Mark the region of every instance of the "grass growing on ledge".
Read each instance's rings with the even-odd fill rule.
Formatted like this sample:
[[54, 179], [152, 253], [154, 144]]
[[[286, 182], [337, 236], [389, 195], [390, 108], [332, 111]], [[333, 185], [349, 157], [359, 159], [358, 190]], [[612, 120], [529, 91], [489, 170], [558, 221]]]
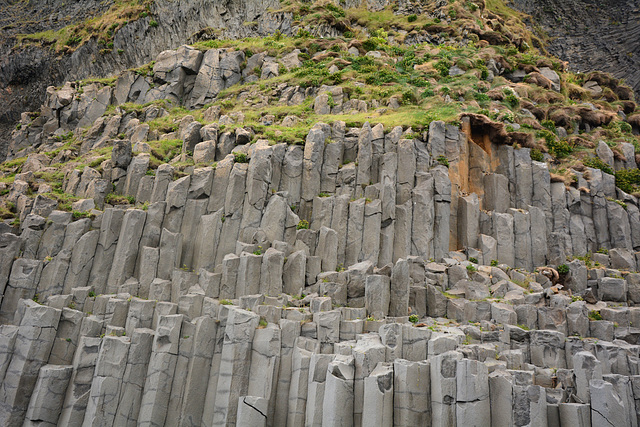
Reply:
[[113, 49], [113, 38], [116, 32], [128, 23], [149, 16], [149, 9], [154, 0], [115, 0], [112, 6], [102, 15], [88, 19], [79, 23], [73, 24], [56, 31], [50, 30], [32, 34], [22, 34], [17, 36], [16, 48], [23, 47], [34, 44], [53, 47], [56, 52], [72, 52], [92, 38], [97, 38], [99, 43], [109, 49]]

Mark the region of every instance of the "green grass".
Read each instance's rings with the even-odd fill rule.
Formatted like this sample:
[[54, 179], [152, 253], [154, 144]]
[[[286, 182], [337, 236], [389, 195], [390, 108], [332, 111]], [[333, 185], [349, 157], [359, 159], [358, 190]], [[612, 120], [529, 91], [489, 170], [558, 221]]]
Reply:
[[56, 31], [51, 30], [30, 34], [17, 34], [17, 42], [15, 47], [19, 48], [34, 44], [39, 45], [51, 46], [57, 52], [72, 52], [92, 38], [97, 39], [98, 43], [108, 50], [113, 49], [113, 38], [116, 32], [128, 23], [147, 16], [152, 0], [114, 0], [112, 6], [101, 15], [67, 26]]

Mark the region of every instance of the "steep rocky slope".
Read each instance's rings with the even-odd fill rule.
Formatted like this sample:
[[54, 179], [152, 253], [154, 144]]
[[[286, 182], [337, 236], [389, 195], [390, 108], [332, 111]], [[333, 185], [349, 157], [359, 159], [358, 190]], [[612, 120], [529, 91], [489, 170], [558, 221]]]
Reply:
[[561, 1], [547, 0], [536, 1], [528, 0], [514, 0], [513, 5], [531, 16], [530, 27], [542, 29], [550, 37], [548, 48], [551, 53], [569, 62], [576, 71], [586, 72], [596, 69], [608, 72], [619, 78], [623, 78], [632, 89], [640, 96], [640, 2], [632, 0], [616, 1], [565, 0]]
[[[58, 85], [68, 80], [108, 76], [128, 68], [141, 65], [151, 60], [163, 50], [177, 47], [194, 34], [204, 29], [217, 29], [220, 36], [233, 38], [265, 35], [276, 31], [289, 32], [290, 20], [286, 15], [268, 13], [269, 8], [279, 8], [278, 0], [233, 0], [217, 2], [197, 0], [159, 1], [121, 0], [110, 2], [69, 2], [60, 9], [58, 2], [39, 0], [6, 5], [0, 13], [0, 21], [6, 24], [2, 29], [0, 72], [0, 158], [4, 159], [10, 130], [20, 118], [20, 112], [36, 109], [44, 100], [43, 95], [49, 85]], [[99, 25], [92, 26], [93, 21], [87, 17], [88, 13], [96, 15]], [[102, 26], [101, 17], [108, 16]], [[20, 34], [30, 34], [26, 39]], [[34, 20], [34, 15], [42, 18]]]
[[[637, 425], [640, 420], [640, 198], [640, 117], [631, 88], [604, 72], [572, 73], [563, 62], [536, 49], [544, 42], [526, 29], [521, 16], [497, 1], [370, 2], [366, 5], [288, 1], [269, 13], [290, 20], [289, 35], [277, 30], [262, 38], [232, 37], [206, 30], [185, 45], [157, 53], [151, 62], [108, 77], [73, 80], [46, 89], [40, 109], [20, 115], [0, 175], [0, 425], [210, 426], [393, 425], [559, 425], [564, 426]], [[77, 52], [97, 43], [83, 30], [52, 41], [58, 49]]]

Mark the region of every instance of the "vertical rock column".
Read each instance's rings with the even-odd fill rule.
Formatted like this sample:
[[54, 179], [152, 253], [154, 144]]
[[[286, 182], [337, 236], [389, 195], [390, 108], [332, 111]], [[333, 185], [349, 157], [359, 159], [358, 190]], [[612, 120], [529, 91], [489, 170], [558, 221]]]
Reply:
[[514, 233], [514, 249], [515, 267], [519, 268], [523, 268], [528, 271], [533, 271], [532, 252], [532, 234], [543, 234], [545, 230], [535, 230], [531, 229], [531, 220], [529, 212], [518, 209], [510, 209], [509, 212], [513, 215]]
[[312, 353], [305, 349], [296, 346], [293, 350], [292, 366], [292, 370], [288, 402], [287, 421], [286, 425], [291, 426], [299, 426], [304, 425], [306, 410], [307, 393], [308, 387], [309, 370]]
[[265, 399], [268, 405], [268, 415], [269, 425], [273, 425], [273, 415], [275, 411], [276, 397], [280, 360], [281, 338], [281, 330], [276, 324], [268, 324], [266, 328], [256, 329], [252, 346], [248, 391], [249, 396], [261, 397]]
[[478, 196], [474, 193], [468, 196], [459, 198], [458, 213], [458, 242], [460, 247], [465, 248], [478, 248], [478, 236], [479, 226], [480, 206]]
[[123, 377], [118, 407], [113, 425], [125, 427], [136, 427], [140, 408], [142, 395], [154, 338], [154, 332], [150, 329], [139, 328], [134, 330], [127, 335], [131, 337], [131, 342], [126, 366]]
[[127, 360], [130, 344], [130, 340], [124, 337], [106, 336], [103, 340], [97, 362], [90, 393], [89, 400], [85, 414], [83, 426], [110, 426], [114, 423], [120, 395], [120, 389], [127, 364]]
[[19, 301], [23, 298], [30, 300], [36, 295], [36, 291], [41, 275], [43, 268], [43, 263], [42, 261], [23, 258], [19, 258], [13, 263], [8, 283], [5, 289], [2, 305], [0, 309], [0, 323], [5, 324], [9, 324], [13, 323], [14, 316], [19, 305]]
[[292, 320], [280, 319], [281, 339], [280, 362], [276, 395], [276, 400], [273, 421], [274, 426], [284, 425], [287, 419], [288, 411], [289, 391], [292, 377], [293, 365], [293, 357], [294, 347], [296, 339], [300, 334], [301, 327], [300, 322]]
[[433, 256], [438, 263], [449, 251], [450, 230], [451, 200], [451, 182], [448, 175], [448, 171], [445, 166], [438, 166], [431, 171], [434, 178], [435, 199], [434, 234], [434, 252]]
[[312, 208], [313, 200], [320, 192], [322, 161], [323, 163], [325, 141], [326, 135], [322, 129], [321, 125], [317, 124], [310, 130], [305, 142], [302, 167], [301, 202], [299, 213], [301, 219], [311, 221]]
[[263, 427], [267, 425], [267, 412], [268, 400], [264, 398], [255, 396], [241, 396], [239, 399], [237, 412], [236, 425], [240, 426]]
[[457, 380], [456, 389], [456, 422], [460, 425], [490, 425], [491, 416], [489, 395], [488, 368], [483, 362], [465, 359], [458, 362], [456, 376]]
[[381, 342], [379, 336], [375, 335], [363, 335], [362, 339], [358, 340], [356, 345], [352, 351], [354, 362], [355, 371], [353, 383], [353, 419], [354, 425], [363, 425], [363, 415], [365, 387], [365, 380], [375, 369], [378, 364], [385, 362], [386, 352], [386, 348]]
[[409, 265], [406, 259], [399, 259], [395, 264], [392, 270], [390, 284], [390, 293], [389, 316], [392, 317], [400, 317], [408, 315], [410, 282]]
[[514, 150], [514, 159], [516, 183], [515, 186], [516, 190], [515, 199], [515, 204], [516, 208], [523, 209], [532, 204], [533, 190], [533, 181], [532, 168], [530, 154], [530, 149], [524, 148]]
[[240, 240], [247, 242], [251, 241], [253, 236], [260, 226], [263, 212], [267, 204], [268, 198], [271, 193], [271, 182], [273, 170], [272, 160], [273, 152], [272, 148], [266, 144], [263, 146], [256, 144], [249, 165], [246, 181], [246, 194], [244, 200], [241, 223], [239, 233]]
[[[180, 265], [184, 268], [185, 265], [187, 269], [194, 269], [194, 261], [196, 257], [195, 250], [197, 239], [197, 233], [200, 229], [199, 227], [201, 217], [206, 214], [206, 211], [208, 200], [204, 199], [189, 199], [186, 203], [180, 233], [187, 238], [183, 240], [183, 244]], [[195, 180], [192, 177], [192, 186]]]
[[180, 335], [183, 319], [182, 315], [160, 316], [148, 366], [147, 375], [138, 418], [138, 426], [159, 426], [164, 425], [169, 402], [169, 398], [177, 361]]
[[66, 228], [64, 241], [61, 249], [55, 257], [44, 266], [40, 280], [38, 284], [37, 293], [43, 302], [50, 296], [58, 295], [62, 293], [65, 286], [65, 278], [69, 268], [73, 250], [81, 236], [90, 229], [91, 219], [86, 218], [68, 224]]
[[213, 318], [206, 316], [198, 318], [195, 322], [195, 332], [193, 346], [193, 353], [190, 360], [186, 377], [180, 421], [181, 425], [194, 426], [201, 425], [210, 373], [211, 362], [214, 350], [217, 332], [217, 325]]
[[93, 286], [96, 294], [100, 294], [105, 293], [108, 278], [111, 270], [119, 236], [125, 212], [121, 210], [111, 208], [105, 210], [101, 219], [100, 235], [97, 244], [89, 281], [89, 285]]
[[180, 419], [182, 403], [185, 396], [185, 388], [189, 370], [189, 366], [192, 359], [195, 342], [195, 324], [189, 321], [187, 315], [185, 315], [181, 329], [180, 336], [177, 361], [175, 367], [175, 372], [171, 387], [171, 391], [169, 397], [169, 403], [167, 409], [167, 414], [165, 420], [165, 425], [178, 425]]
[[398, 204], [396, 207], [396, 219], [394, 227], [393, 260], [394, 262], [401, 258], [406, 258], [411, 255], [411, 247], [412, 227], [413, 217], [412, 200], [410, 199], [403, 204]]
[[101, 234], [100, 230], [91, 230], [78, 239], [77, 243], [73, 249], [69, 265], [64, 282], [63, 294], [69, 294], [73, 288], [86, 286], [89, 280], [90, 275], [96, 252], [96, 248]]
[[306, 403], [306, 410], [305, 425], [310, 426], [322, 426], [323, 404], [325, 392], [327, 368], [329, 363], [334, 359], [335, 355], [323, 354], [313, 354], [311, 357], [308, 380], [308, 391]]
[[322, 427], [354, 426], [354, 379], [355, 375], [354, 360], [352, 356], [339, 355], [328, 365], [323, 407]]
[[357, 170], [356, 183], [358, 186], [356, 189], [356, 195], [362, 197], [364, 187], [372, 183], [372, 168], [373, 158], [372, 135], [372, 130], [369, 123], [365, 122], [358, 136], [357, 165]]
[[50, 356], [48, 360], [49, 364], [66, 365], [70, 365], [72, 361], [77, 348], [82, 321], [85, 313], [65, 307], [62, 312], [58, 327], [56, 339], [52, 348]]
[[394, 379], [393, 364], [389, 363], [379, 363], [377, 366], [364, 381], [364, 401], [362, 419], [362, 426], [371, 426], [392, 427], [394, 424]]
[[221, 220], [223, 222], [220, 234], [220, 238], [216, 252], [216, 256], [214, 266], [220, 264], [225, 256], [230, 253], [234, 253], [242, 219], [243, 213], [243, 206], [245, 195], [245, 190], [247, 183], [247, 176], [248, 164], [244, 163], [235, 163], [233, 166], [228, 178], [228, 184], [224, 201], [224, 216]]
[[48, 359], [55, 338], [61, 311], [50, 307], [42, 306], [30, 300], [23, 300], [24, 307], [20, 308], [23, 312], [16, 338], [13, 353], [0, 388], [0, 425], [9, 426], [20, 424], [24, 419], [34, 387], [37, 381], [40, 368], [45, 364]]
[[165, 215], [163, 219], [163, 227], [175, 233], [180, 231], [189, 189], [191, 177], [192, 176], [188, 175], [171, 182], [168, 187], [166, 195], [166, 202]]
[[[396, 211], [396, 205], [397, 187], [396, 183], [397, 179], [397, 154], [393, 152], [387, 152], [381, 158], [381, 167], [380, 171], [381, 177], [381, 192], [380, 190], [381, 210], [380, 252], [378, 259], [378, 265], [381, 267], [393, 262], [393, 246], [395, 226], [394, 223]], [[336, 230], [340, 235], [341, 231]]]
[[349, 203], [348, 223], [346, 244], [345, 249], [345, 266], [349, 266], [357, 263], [360, 259], [360, 255], [362, 248], [362, 244], [365, 209], [365, 199], [359, 199]]
[[490, 374], [489, 379], [490, 400], [491, 422], [491, 427], [509, 427], [513, 425], [513, 386], [511, 374], [505, 371], [495, 371]]
[[217, 426], [235, 425], [236, 421], [238, 400], [240, 396], [246, 396], [249, 384], [250, 358], [255, 330], [259, 322], [259, 316], [254, 313], [239, 309], [231, 309], [228, 316], [222, 353], [212, 425]]
[[423, 425], [429, 425], [431, 421], [430, 361], [411, 362], [403, 359], [397, 359], [393, 362], [394, 366], [394, 398], [393, 402], [394, 408], [394, 426], [401, 427], [409, 427]]
[[86, 408], [88, 403], [94, 371], [102, 339], [94, 337], [86, 337], [84, 336], [80, 338], [73, 362], [73, 371], [65, 397], [62, 411], [59, 418], [59, 425], [82, 425]]
[[436, 427], [441, 426], [449, 426], [456, 425], [456, 412], [457, 380], [456, 376], [457, 372], [457, 365], [462, 358], [462, 353], [451, 351], [439, 355], [431, 359], [431, 392], [432, 414], [432, 426]]
[[34, 389], [25, 418], [24, 426], [55, 427], [57, 424], [64, 400], [66, 390], [73, 370], [71, 366], [49, 365], [45, 365], [40, 369], [39, 376]]
[[[552, 231], [553, 227], [552, 202], [551, 197], [551, 186], [549, 169], [547, 164], [544, 162], [531, 161], [532, 169], [533, 190], [532, 201], [532, 205], [537, 208], [541, 209], [544, 213], [546, 229], [545, 238]], [[526, 209], [526, 206], [521, 208]]]
[[5, 288], [10, 274], [13, 262], [20, 252], [20, 249], [22, 245], [22, 239], [19, 237], [11, 233], [5, 233], [0, 235], [0, 305], [1, 303], [5, 292]]
[[[365, 200], [364, 222], [363, 229], [362, 249], [361, 253], [360, 260], [372, 262], [374, 265], [378, 265], [378, 261], [380, 245], [381, 217], [381, 202], [379, 199], [370, 202]], [[323, 264], [323, 271], [324, 269], [324, 262]]]
[[500, 213], [494, 212], [493, 215], [495, 238], [497, 242], [497, 250], [498, 260], [501, 264], [505, 264], [509, 266], [514, 266], [515, 262], [514, 244], [514, 240], [513, 217], [507, 213]]
[[287, 148], [282, 164], [281, 174], [279, 186], [279, 190], [288, 194], [287, 199], [288, 203], [299, 207], [301, 188], [304, 152], [302, 147], [295, 145], [288, 147]]
[[137, 259], [140, 240], [144, 226], [146, 215], [145, 211], [136, 209], [126, 210], [123, 221], [116, 249], [114, 254], [113, 263], [108, 279], [106, 289], [108, 293], [116, 293], [118, 286], [125, 282], [126, 279], [133, 276]]
[[434, 179], [430, 176], [426, 176], [422, 181], [417, 184], [412, 193], [413, 210], [412, 215], [411, 242], [411, 255], [416, 255], [426, 259], [432, 258], [434, 251], [433, 233], [434, 227]]
[[208, 271], [213, 271], [215, 267], [216, 253], [217, 246], [222, 228], [222, 224], [223, 210], [211, 214], [201, 216], [195, 242], [194, 253], [194, 268], [196, 272], [202, 268]]

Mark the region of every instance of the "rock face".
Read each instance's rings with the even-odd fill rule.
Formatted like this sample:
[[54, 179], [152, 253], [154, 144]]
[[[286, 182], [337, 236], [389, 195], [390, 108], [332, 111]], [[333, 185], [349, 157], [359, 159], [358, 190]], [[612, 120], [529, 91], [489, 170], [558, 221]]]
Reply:
[[[15, 132], [13, 149], [25, 158], [26, 168], [4, 192], [20, 212], [21, 227], [0, 234], [0, 426], [294, 426], [613, 425], [638, 426], [640, 410], [640, 262], [639, 199], [616, 190], [613, 176], [592, 168], [579, 176], [579, 188], [552, 181], [547, 164], [531, 160], [531, 150], [488, 139], [480, 146], [460, 129], [469, 129], [469, 117], [461, 118], [461, 128], [434, 120], [423, 134], [373, 123], [351, 128], [344, 122], [314, 123], [301, 146], [256, 139], [240, 114], [222, 115], [214, 106], [204, 112], [206, 125], [187, 115], [171, 135], [183, 141], [177, 160], [195, 156], [204, 163], [179, 169], [179, 161], [150, 169], [150, 154], [143, 149], [150, 120], [168, 113], [154, 104], [128, 114], [120, 105], [160, 99], [190, 107], [207, 105], [221, 91], [246, 79], [248, 66], [270, 76], [279, 71], [268, 58], [225, 49], [200, 50], [185, 46], [158, 53], [153, 80], [132, 72], [122, 73], [113, 85], [89, 84], [80, 91], [70, 83], [47, 91], [42, 115], [27, 133]], [[113, 146], [98, 166], [68, 170], [62, 190], [79, 198], [73, 213], [55, 210], [55, 201], [44, 196], [27, 197], [29, 175], [52, 162], [29, 144], [90, 124], [81, 142], [84, 153]], [[336, 87], [308, 88], [280, 87], [281, 105], [299, 105], [307, 98], [324, 114], [363, 110]], [[254, 0], [218, 6], [205, 2], [227, 24], [250, 16], [263, 19]], [[116, 197], [138, 199], [138, 206], [111, 204]], [[558, 83], [552, 69], [540, 70], [551, 85]], [[296, 67], [297, 53], [287, 57], [287, 66]], [[368, 3], [373, 9], [387, 4], [383, 0]], [[117, 114], [103, 115], [111, 105]], [[601, 147], [603, 159], [613, 155]]]
[[[345, 130], [344, 124], [315, 124], [303, 149], [265, 142], [232, 146], [248, 155], [246, 164], [223, 152], [215, 168], [207, 165], [173, 181], [174, 167], [163, 165], [154, 176], [147, 175], [148, 153], [133, 155], [127, 141], [113, 145], [109, 174], [88, 168], [70, 175], [66, 187], [78, 194], [101, 180], [126, 194], [141, 194], [143, 182], [148, 176], [148, 209], [106, 207], [93, 221], [55, 210], [48, 213], [25, 205], [23, 233], [0, 235], [0, 320], [0, 419], [3, 425], [297, 425], [308, 424], [347, 425], [547, 425], [550, 418], [588, 426], [588, 419], [637, 426], [636, 393], [640, 309], [626, 304], [638, 301], [637, 235], [628, 232], [636, 224], [637, 199], [626, 195], [627, 210], [605, 199], [602, 210], [576, 210], [565, 186], [550, 183], [548, 170], [530, 159], [530, 151], [492, 143], [491, 150], [497, 159], [477, 193], [465, 195], [450, 183], [474, 157], [463, 132], [435, 121], [425, 139], [398, 139], [398, 128], [387, 133], [382, 125]], [[558, 272], [543, 265], [579, 250], [595, 251], [601, 247], [611, 249], [594, 257], [609, 269], [591, 268], [577, 259]], [[203, 54], [183, 48], [164, 54], [166, 75], [185, 67], [201, 68]], [[581, 199], [596, 207], [605, 193], [602, 174], [593, 172]], [[184, 135], [217, 137], [210, 124], [193, 131], [190, 119], [182, 119]], [[451, 159], [448, 170], [434, 158], [445, 143]], [[592, 224], [591, 240], [574, 223]], [[335, 168], [347, 157], [359, 163]]]
[[[223, 37], [232, 38], [268, 35], [278, 30], [288, 35], [291, 30], [291, 13], [265, 13], [266, 9], [279, 9], [279, 0], [236, 0], [225, 2], [205, 2], [197, 0], [155, 0], [151, 2], [147, 17], [130, 22], [115, 33], [112, 50], [107, 53], [101, 52], [102, 47], [93, 39], [72, 53], [59, 56], [48, 47], [31, 46], [13, 51], [16, 41], [15, 34], [59, 29], [74, 22], [79, 22], [93, 15], [98, 15], [110, 7], [112, 2], [101, 2], [94, 0], [61, 3], [49, 0], [37, 0], [24, 3], [9, 4], [0, 13], [0, 20], [2, 24], [0, 48], [0, 95], [4, 101], [0, 107], [0, 160], [5, 158], [9, 133], [19, 119], [22, 111], [35, 111], [42, 102], [48, 86], [61, 84], [65, 81], [85, 78], [91, 76], [105, 76], [148, 63], [164, 50], [174, 48], [194, 34], [205, 28], [225, 28]], [[246, 22], [256, 22], [255, 26], [242, 25]], [[151, 20], [155, 21], [158, 25], [149, 26]], [[48, 19], [35, 20], [34, 16]]]
[[[640, 13], [635, 2], [607, 0], [596, 4], [586, 0], [516, 0], [512, 3], [515, 8], [531, 15], [532, 19], [531, 24], [536, 23], [552, 38], [547, 47], [551, 53], [570, 63], [572, 69], [585, 72], [596, 69], [608, 72], [619, 78], [623, 78], [636, 94], [637, 99], [640, 95], [640, 44], [637, 40], [640, 33]], [[597, 28], [597, 37], [594, 36], [594, 28]]]

